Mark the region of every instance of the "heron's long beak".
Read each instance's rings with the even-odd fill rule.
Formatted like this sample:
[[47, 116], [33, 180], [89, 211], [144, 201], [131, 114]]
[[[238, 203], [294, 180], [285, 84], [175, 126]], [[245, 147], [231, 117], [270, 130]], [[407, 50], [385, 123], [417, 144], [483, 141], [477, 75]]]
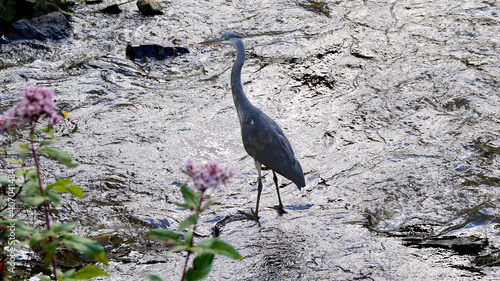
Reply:
[[198, 43], [201, 44], [207, 45], [212, 44], [218, 44], [222, 42], [223, 41], [222, 38], [216, 38], [208, 40]]

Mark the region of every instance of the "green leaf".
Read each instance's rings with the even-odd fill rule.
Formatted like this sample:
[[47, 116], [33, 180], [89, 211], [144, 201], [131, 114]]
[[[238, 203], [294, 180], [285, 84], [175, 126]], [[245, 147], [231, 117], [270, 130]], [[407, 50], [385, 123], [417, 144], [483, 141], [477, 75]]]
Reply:
[[10, 163], [16, 164], [20, 164], [22, 163], [18, 160], [13, 158], [4, 158], [3, 160]]
[[30, 170], [26, 172], [26, 174], [28, 179], [28, 183], [24, 186], [23, 187], [24, 192], [20, 194], [20, 199], [25, 203], [35, 207], [39, 207], [47, 198], [41, 195], [40, 194], [40, 188], [39, 190], [37, 171], [35, 170]]
[[34, 170], [28, 170], [26, 173], [27, 178], [28, 176], [28, 180], [38, 188], [38, 174], [36, 169], [32, 169]]
[[208, 210], [208, 207], [212, 205], [215, 201], [214, 201], [210, 199], [208, 199], [201, 209], [200, 212], [202, 212], [206, 210], [207, 208]]
[[12, 182], [8, 177], [4, 176], [0, 176], [0, 185], [3, 186], [8, 187], [11, 183], [12, 185]]
[[222, 255], [235, 259], [242, 259], [242, 256], [230, 245], [223, 241], [218, 238], [213, 238], [209, 239], [205, 239], [198, 242], [195, 247], [191, 248], [191, 250], [199, 254], [209, 253], [213, 254]]
[[88, 265], [77, 271], [70, 276], [70, 278], [80, 280], [86, 280], [100, 276], [108, 276], [108, 274], [102, 269], [96, 266], [92, 265]]
[[23, 237], [37, 233], [36, 229], [31, 227], [26, 226], [23, 221], [17, 220], [0, 220], [0, 225], [4, 225], [7, 229], [9, 232], [5, 235], [9, 234], [11, 230], [14, 230], [16, 237]]
[[195, 276], [196, 274], [192, 268], [188, 268], [188, 270], [186, 272], [184, 279], [184, 281], [192, 281], [197, 280]]
[[200, 198], [199, 197], [194, 191], [183, 185], [182, 187], [181, 185], [181, 192], [185, 201], [185, 202], [190, 209], [195, 210], [197, 209], [200, 202]]
[[38, 207], [43, 204], [43, 202], [47, 200], [47, 198], [43, 196], [39, 195], [33, 195], [31, 196], [21, 196], [21, 200], [25, 203], [29, 205], [34, 207]]
[[20, 170], [16, 170], [15, 173], [16, 176], [21, 176], [25, 174], [27, 172], [23, 169], [18, 169]]
[[191, 230], [190, 230], [186, 232], [184, 238], [185, 244], [188, 245], [189, 245], [193, 235], [193, 231]]
[[[49, 136], [53, 138], [54, 138], [54, 135], [51, 129], [49, 128], [40, 128], [42, 129], [35, 130], [35, 134], [40, 133], [45, 133]], [[26, 1], [31, 1], [35, 3], [44, 3], [43, 6], [46, 3], [39, 0], [28, 0]], [[37, 8], [37, 5], [35, 5], [35, 9], [41, 10], [45, 9], [45, 7], [41, 7], [41, 9]]]
[[58, 234], [66, 232], [68, 232], [75, 227], [76, 224], [71, 222], [67, 223], [52, 223], [51, 226], [51, 230], [55, 232], [54, 233]]
[[75, 185], [73, 185], [70, 179], [60, 179], [53, 183], [48, 185], [46, 189], [46, 191], [52, 189], [58, 192], [64, 193], [69, 191], [72, 194], [78, 197], [82, 198], [83, 196], [83, 190], [79, 187]]
[[84, 194], [82, 189], [79, 187], [75, 185], [71, 185], [67, 187], [66, 187], [69, 192], [74, 195], [80, 198], [82, 198]]
[[19, 147], [14, 149], [19, 153], [19, 154], [21, 161], [21, 162], [25, 162], [26, 158], [26, 156], [29, 152], [28, 146], [25, 144], [19, 144]]
[[36, 276], [37, 277], [38, 277], [40, 281], [52, 281], [52, 278], [46, 277], [48, 276], [42, 275], [41, 274]]
[[163, 279], [156, 275], [148, 274], [144, 276], [146, 276], [150, 281], [163, 281]]
[[77, 270], [73, 269], [71, 269], [64, 272], [60, 271], [62, 270], [57, 269], [57, 272], [58, 280], [61, 276], [63, 280], [69, 280], [67, 279], [73, 280], [69, 278], [71, 277], [69, 276], [73, 275], [73, 273]]
[[45, 243], [44, 250], [44, 254], [43, 261], [44, 259], [44, 264], [47, 265], [51, 262], [56, 250], [57, 245], [56, 244], [54, 241], [50, 241], [52, 242]]
[[170, 230], [164, 229], [154, 229], [156, 230], [149, 231], [145, 236], [150, 239], [166, 243], [173, 244], [177, 244], [181, 242], [182, 241], [178, 233]]
[[15, 3], [16, 2], [12, 0], [8, 0], [6, 1], [2, 1], [2, 2], [0, 10], [0, 19], [2, 19], [2, 22], [8, 22], [13, 19], [16, 14]]
[[193, 265], [191, 269], [190, 267], [186, 273], [186, 277], [185, 280], [194, 281], [203, 279], [211, 270], [212, 266], [212, 262], [214, 258], [214, 254], [201, 254], [203, 255], [198, 255], [193, 261]]
[[75, 167], [79, 165], [75, 161], [74, 163], [69, 154], [62, 150], [56, 148], [50, 147], [44, 147], [46, 148], [42, 148], [38, 149], [37, 153], [44, 155], [50, 158], [58, 161], [64, 165], [68, 167]]
[[48, 230], [50, 229], [43, 229], [40, 233], [42, 238], [54, 237], [56, 234], [52, 229]]
[[102, 262], [107, 265], [108, 263], [103, 247], [96, 241], [92, 240], [88, 238], [70, 234], [65, 234], [58, 239], [63, 242], [68, 248], [75, 249], [79, 251], [88, 258], [98, 262]]
[[50, 145], [56, 142], [53, 140], [45, 140], [40, 143], [40, 147]]
[[187, 250], [188, 246], [189, 245], [178, 245], [180, 246], [176, 246], [169, 250], [168, 253], [173, 253]]
[[178, 230], [179, 232], [184, 230], [191, 226], [192, 225], [198, 220], [199, 216], [196, 212], [195, 214], [191, 215], [182, 221], [179, 225]]
[[187, 205], [189, 204], [183, 203], [174, 202], [174, 204], [175, 204], [181, 208], [187, 210], [191, 208]]
[[31, 237], [31, 238], [28, 243], [31, 248], [33, 248], [37, 243], [43, 239], [42, 235], [39, 233], [34, 233]]
[[203, 269], [209, 267], [211, 267], [212, 262], [214, 258], [214, 255], [210, 254], [204, 254], [196, 257], [193, 262], [193, 267], [196, 269]]
[[44, 191], [45, 195], [45, 199], [46, 198], [54, 204], [54, 206], [58, 206], [60, 202], [60, 196], [55, 193], [48, 191]]

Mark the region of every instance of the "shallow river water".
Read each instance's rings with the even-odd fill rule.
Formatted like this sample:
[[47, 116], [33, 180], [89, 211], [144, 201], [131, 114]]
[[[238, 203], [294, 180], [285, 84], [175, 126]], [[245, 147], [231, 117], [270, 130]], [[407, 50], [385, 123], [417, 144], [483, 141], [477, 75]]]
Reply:
[[[186, 179], [178, 169], [189, 159], [200, 161], [214, 160], [237, 171], [232, 183], [214, 193], [218, 201], [202, 219], [199, 232], [208, 236], [216, 222], [229, 215], [255, 207], [257, 174], [253, 162], [242, 146], [238, 121], [231, 94], [229, 79], [235, 52], [230, 46], [207, 47], [196, 44], [231, 30], [239, 34], [246, 44], [247, 60], [242, 73], [243, 86], [251, 102], [277, 121], [289, 139], [304, 170], [307, 186], [301, 191], [283, 178], [282, 200], [288, 213], [281, 216], [268, 207], [277, 203], [272, 176], [265, 171], [260, 225], [250, 221], [228, 221], [220, 230], [220, 238], [230, 243], [245, 257], [240, 261], [217, 257], [208, 280], [498, 280], [500, 272], [500, 3], [494, 0], [472, 1], [325, 1], [303, 0], [265, 1], [183, 1], [157, 1], [165, 7], [163, 16], [145, 17], [139, 14], [135, 2], [121, 6], [124, 11], [117, 16], [94, 12], [114, 1], [96, 5], [76, 5], [71, 18], [72, 37], [56, 42], [15, 42], [0, 46], [1, 111], [12, 104], [25, 85], [42, 85], [56, 92], [56, 104], [70, 116], [59, 128], [64, 135], [58, 145], [72, 154], [81, 165], [71, 170], [50, 166], [56, 177], [69, 177], [86, 191], [83, 200], [65, 199], [53, 214], [55, 221], [77, 221], [79, 234], [99, 239], [105, 245], [110, 263], [106, 270], [110, 276], [99, 280], [140, 280], [144, 274], [158, 274], [166, 280], [180, 280], [184, 254], [165, 254], [169, 247], [146, 240], [143, 233], [158, 226], [175, 229], [186, 214], [172, 203], [182, 199], [175, 181]], [[125, 57], [126, 45], [155, 44], [188, 48], [191, 53], [161, 61], [132, 62]]]

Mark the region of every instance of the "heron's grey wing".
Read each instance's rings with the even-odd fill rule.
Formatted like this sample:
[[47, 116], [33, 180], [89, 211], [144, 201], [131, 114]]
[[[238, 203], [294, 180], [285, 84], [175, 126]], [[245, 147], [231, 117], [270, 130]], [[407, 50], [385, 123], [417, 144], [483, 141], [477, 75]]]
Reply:
[[262, 164], [294, 182], [299, 188], [305, 186], [305, 182], [301, 166], [295, 157], [293, 151], [289, 142], [278, 125], [270, 118], [259, 110], [255, 114], [243, 116], [242, 123], [242, 137], [244, 146], [246, 150], [251, 156]]

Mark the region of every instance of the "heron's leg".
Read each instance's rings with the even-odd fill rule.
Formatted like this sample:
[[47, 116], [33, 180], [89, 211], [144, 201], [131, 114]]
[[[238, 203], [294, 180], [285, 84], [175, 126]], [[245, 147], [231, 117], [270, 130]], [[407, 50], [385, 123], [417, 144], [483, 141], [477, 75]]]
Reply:
[[259, 218], [258, 215], [260, 199], [261, 194], [262, 190], [262, 186], [261, 169], [261, 163], [256, 160], [255, 159], [255, 164], [258, 174], [258, 190], [256, 206], [256, 210], [251, 209], [251, 214], [238, 210], [238, 212], [244, 215], [245, 219], [254, 220], [258, 222]]
[[255, 164], [258, 174], [258, 192], [257, 196], [256, 209], [254, 215], [256, 220], [260, 219], [258, 217], [259, 206], [260, 198], [262, 190], [262, 186], [261, 169], [261, 163], [256, 160], [255, 159]]
[[277, 210], [279, 214], [282, 214], [287, 212], [283, 209], [283, 206], [280, 195], [279, 189], [277, 176], [274, 170], [273, 171], [273, 178], [275, 185], [278, 197], [279, 203], [279, 205], [277, 206], [272, 207]]

